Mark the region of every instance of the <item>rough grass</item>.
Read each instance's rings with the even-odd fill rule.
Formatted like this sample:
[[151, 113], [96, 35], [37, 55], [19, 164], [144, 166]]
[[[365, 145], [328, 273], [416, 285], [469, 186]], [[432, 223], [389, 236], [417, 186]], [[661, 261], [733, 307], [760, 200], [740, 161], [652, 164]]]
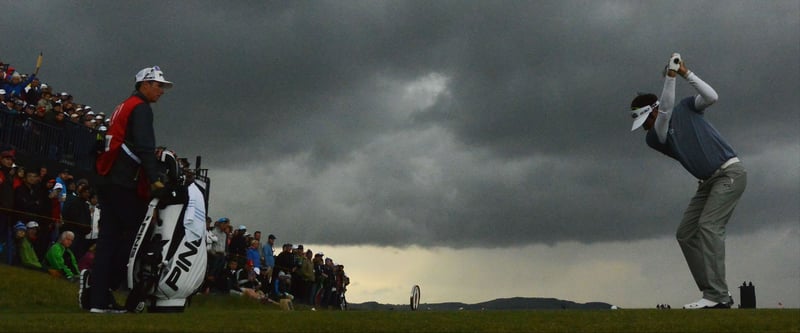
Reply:
[[198, 295], [183, 314], [126, 314], [122, 315], [90, 314], [77, 309], [77, 286], [62, 280], [56, 280], [43, 273], [0, 265], [0, 332], [613, 332], [800, 332], [800, 309], [721, 310], [698, 311], [638, 309], [591, 311], [570, 310], [548, 311], [315, 311], [300, 306], [297, 312], [283, 312], [273, 305], [262, 305], [240, 297]]

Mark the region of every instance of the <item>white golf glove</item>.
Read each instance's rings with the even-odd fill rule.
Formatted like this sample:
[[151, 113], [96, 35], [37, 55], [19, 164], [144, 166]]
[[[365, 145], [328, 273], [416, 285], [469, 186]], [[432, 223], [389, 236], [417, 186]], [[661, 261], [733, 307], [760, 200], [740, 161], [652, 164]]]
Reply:
[[668, 66], [668, 70], [672, 70], [676, 72], [679, 70], [682, 60], [679, 53], [673, 53], [673, 54], [669, 61]]

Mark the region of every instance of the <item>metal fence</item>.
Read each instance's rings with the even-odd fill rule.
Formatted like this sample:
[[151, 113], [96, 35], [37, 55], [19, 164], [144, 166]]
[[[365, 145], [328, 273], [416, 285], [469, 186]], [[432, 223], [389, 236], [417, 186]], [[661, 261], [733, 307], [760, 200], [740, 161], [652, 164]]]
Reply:
[[92, 171], [95, 159], [98, 140], [98, 131], [79, 124], [68, 121], [58, 124], [36, 119], [25, 114], [15, 113], [5, 111], [0, 113], [0, 142], [12, 145], [16, 151], [30, 156], [38, 160], [51, 161], [84, 171]]

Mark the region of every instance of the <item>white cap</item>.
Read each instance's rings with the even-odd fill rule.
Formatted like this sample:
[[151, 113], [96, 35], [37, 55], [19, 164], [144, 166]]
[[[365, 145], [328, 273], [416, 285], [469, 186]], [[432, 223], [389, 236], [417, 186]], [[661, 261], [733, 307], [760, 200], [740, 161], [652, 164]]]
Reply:
[[136, 75], [136, 82], [154, 81], [164, 83], [167, 89], [172, 87], [173, 83], [165, 79], [164, 75], [159, 66], [154, 66], [152, 67], [145, 68], [139, 71]]
[[650, 105], [638, 108], [631, 111], [631, 115], [634, 119], [631, 130], [632, 132], [642, 126], [652, 111], [659, 106], [659, 102], [657, 101]]
[[60, 189], [64, 190], [63, 189], [63, 185], [60, 183], [55, 183], [54, 188], [53, 186], [53, 190]]
[[26, 228], [30, 229], [33, 228], [38, 228], [39, 226], [39, 224], [35, 221], [30, 221], [26, 224]]
[[2, 95], [6, 94], [6, 91], [4, 89], [0, 89], [0, 95]]

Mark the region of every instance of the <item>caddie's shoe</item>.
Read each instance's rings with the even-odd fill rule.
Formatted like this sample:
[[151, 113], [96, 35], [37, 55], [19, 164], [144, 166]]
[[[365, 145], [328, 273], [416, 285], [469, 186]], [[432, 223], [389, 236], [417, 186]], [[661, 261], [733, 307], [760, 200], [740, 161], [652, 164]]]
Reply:
[[684, 305], [683, 309], [728, 309], [731, 307], [731, 303], [722, 303], [711, 301], [706, 299], [702, 299], [696, 302]]
[[89, 281], [91, 270], [85, 269], [80, 272], [79, 286], [78, 297], [79, 307], [84, 310], [90, 310], [90, 285]]

